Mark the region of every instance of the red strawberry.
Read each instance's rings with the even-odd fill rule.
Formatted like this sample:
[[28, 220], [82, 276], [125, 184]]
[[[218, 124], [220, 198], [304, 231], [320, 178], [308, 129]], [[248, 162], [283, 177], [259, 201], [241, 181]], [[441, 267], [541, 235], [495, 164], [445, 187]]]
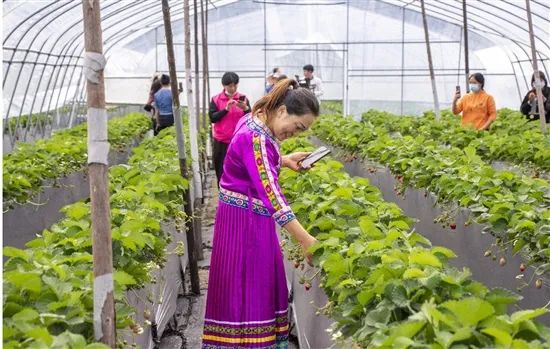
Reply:
[[519, 269], [520, 267], [520, 272], [524, 273], [522, 272], [524, 272], [526, 268], [524, 263], [521, 263]]
[[450, 229], [455, 230], [457, 226], [455, 223], [450, 224]]

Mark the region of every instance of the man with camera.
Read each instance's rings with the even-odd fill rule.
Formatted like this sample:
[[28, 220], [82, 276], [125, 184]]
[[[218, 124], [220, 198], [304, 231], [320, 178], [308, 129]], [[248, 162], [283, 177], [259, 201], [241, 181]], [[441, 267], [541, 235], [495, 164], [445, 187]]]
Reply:
[[304, 87], [310, 89], [314, 93], [318, 100], [320, 99], [324, 92], [322, 88], [322, 80], [318, 77], [314, 76], [314, 68], [312, 64], [308, 64], [303, 67], [304, 76], [301, 78], [296, 75], [296, 78], [300, 86], [300, 87]]

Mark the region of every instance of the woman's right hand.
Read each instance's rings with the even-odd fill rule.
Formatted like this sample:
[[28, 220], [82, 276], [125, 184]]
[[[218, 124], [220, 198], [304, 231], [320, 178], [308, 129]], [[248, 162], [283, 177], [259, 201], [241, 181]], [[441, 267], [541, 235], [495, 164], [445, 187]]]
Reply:
[[533, 92], [530, 92], [528, 96], [529, 101], [532, 102], [535, 100], [536, 96], [537, 95]]
[[314, 237], [309, 234], [308, 235], [300, 244], [306, 260], [311, 267], [312, 263], [313, 254], [309, 251], [310, 247], [314, 245], [317, 241]]
[[454, 99], [454, 101], [458, 101], [459, 98], [460, 100], [461, 95], [460, 91], [456, 91], [454, 97], [453, 101]]

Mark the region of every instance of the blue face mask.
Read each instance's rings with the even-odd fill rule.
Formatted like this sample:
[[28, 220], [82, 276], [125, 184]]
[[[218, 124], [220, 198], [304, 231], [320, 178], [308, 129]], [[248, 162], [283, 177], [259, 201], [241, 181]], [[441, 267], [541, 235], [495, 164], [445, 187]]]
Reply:
[[470, 91], [473, 92], [478, 92], [480, 89], [480, 85], [478, 84], [474, 84], [470, 83], [469, 86]]

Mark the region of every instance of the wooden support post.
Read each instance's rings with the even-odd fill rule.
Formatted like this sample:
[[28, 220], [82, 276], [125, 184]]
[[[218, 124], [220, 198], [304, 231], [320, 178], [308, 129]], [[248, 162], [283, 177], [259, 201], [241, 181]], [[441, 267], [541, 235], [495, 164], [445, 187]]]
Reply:
[[465, 90], [463, 91], [468, 91], [469, 83], [469, 74], [470, 76], [469, 67], [469, 47], [468, 32], [467, 17], [467, 13], [466, 0], [463, 0], [463, 24], [464, 46], [465, 68], [465, 77], [466, 81]]
[[[181, 175], [191, 183], [187, 169], [185, 146], [185, 142], [183, 130], [183, 125], [180, 110], [180, 105], [176, 71], [170, 13], [168, 0], [162, 0], [162, 6], [164, 22], [166, 41], [168, 63], [173, 101], [173, 113], [175, 122], [180, 170]], [[187, 216], [186, 223], [186, 234], [189, 258], [189, 266], [192, 292], [197, 295], [200, 294], [200, 283], [198, 274], [197, 255], [195, 236], [190, 188], [184, 192], [184, 209]]]
[[427, 49], [428, 61], [432, 88], [434, 103], [434, 111], [437, 119], [441, 118], [440, 117], [439, 103], [435, 79], [431, 50], [429, 38], [428, 26], [427, 21], [424, 0], [421, 0], [421, 6], [423, 22], [425, 36], [425, 40]]
[[87, 84], [88, 127], [88, 170], [90, 186], [93, 265], [94, 280], [93, 285], [93, 296], [94, 310], [93, 319], [95, 340], [103, 343], [112, 348], [116, 346], [116, 326], [113, 289], [113, 267], [111, 225], [108, 178], [108, 161], [109, 145], [107, 137], [107, 114], [105, 108], [105, 96], [103, 71], [106, 63], [103, 53], [101, 20], [99, 0], [82, 0], [83, 12], [85, 51], [84, 68]]
[[539, 74], [538, 65], [536, 54], [536, 49], [534, 35], [531, 12], [530, 7], [530, 0], [526, 0], [526, 7], [528, 22], [530, 39], [532, 55], [532, 60], [533, 70], [535, 78], [535, 87], [537, 96], [537, 100], [538, 108], [540, 119], [541, 130], [544, 134], [547, 131], [546, 126], [544, 102], [543, 99], [541, 81]]

